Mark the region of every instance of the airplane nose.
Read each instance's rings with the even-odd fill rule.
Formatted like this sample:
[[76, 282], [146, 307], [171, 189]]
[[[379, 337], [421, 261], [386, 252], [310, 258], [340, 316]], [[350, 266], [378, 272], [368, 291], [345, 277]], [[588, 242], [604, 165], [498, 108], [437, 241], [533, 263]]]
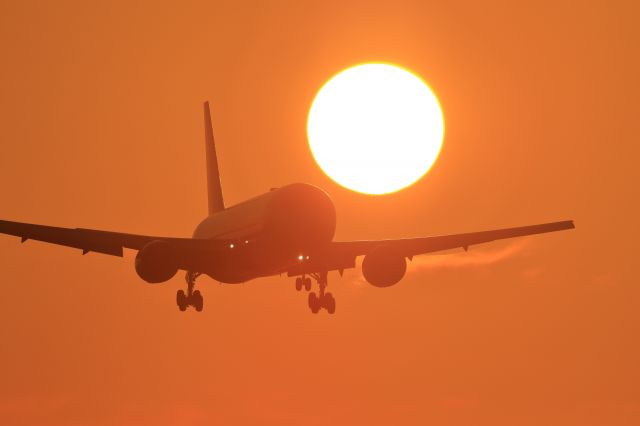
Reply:
[[326, 192], [314, 186], [306, 184], [295, 184], [279, 188], [271, 201], [267, 210], [265, 226], [265, 232], [270, 241], [276, 241], [283, 246], [299, 249], [308, 249], [330, 242], [334, 236], [336, 224], [336, 213], [334, 205]]

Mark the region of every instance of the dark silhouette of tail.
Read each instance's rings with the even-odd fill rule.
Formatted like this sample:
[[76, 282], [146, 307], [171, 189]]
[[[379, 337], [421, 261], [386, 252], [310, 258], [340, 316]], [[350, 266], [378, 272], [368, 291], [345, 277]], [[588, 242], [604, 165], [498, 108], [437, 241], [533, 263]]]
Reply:
[[204, 103], [205, 137], [207, 172], [207, 180], [208, 202], [209, 216], [225, 209], [224, 205], [217, 158], [210, 111], [209, 103], [208, 101]]

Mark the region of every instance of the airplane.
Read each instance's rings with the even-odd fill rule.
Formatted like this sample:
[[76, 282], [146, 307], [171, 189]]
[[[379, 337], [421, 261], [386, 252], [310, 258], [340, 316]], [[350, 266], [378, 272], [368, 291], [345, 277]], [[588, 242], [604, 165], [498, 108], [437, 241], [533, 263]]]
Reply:
[[[459, 248], [466, 250], [472, 245], [510, 238], [576, 228], [572, 220], [468, 233], [401, 239], [358, 241], [334, 241], [336, 211], [330, 196], [318, 187], [305, 183], [289, 184], [229, 207], [224, 204], [209, 103], [205, 101], [204, 108], [208, 203], [208, 216], [198, 224], [191, 238], [182, 238], [140, 235], [79, 228], [64, 228], [0, 220], [0, 233], [20, 237], [22, 242], [34, 240], [80, 249], [83, 255], [92, 252], [122, 257], [124, 249], [137, 250], [134, 268], [141, 279], [152, 284], [168, 282], [179, 270], [185, 272], [186, 290], [178, 290], [176, 300], [179, 310], [184, 311], [190, 306], [199, 312], [203, 310], [203, 295], [195, 287], [197, 278], [204, 274], [223, 284], [240, 284], [257, 278], [285, 274], [295, 278], [295, 289], [308, 291], [308, 306], [314, 315], [324, 308], [330, 315], [336, 311], [336, 300], [327, 290], [329, 272], [355, 268], [357, 257], [364, 256], [361, 266], [362, 273], [367, 282], [376, 287], [388, 287], [397, 284], [406, 274], [407, 261], [418, 255]], [[318, 284], [318, 294], [312, 291], [312, 279]]]

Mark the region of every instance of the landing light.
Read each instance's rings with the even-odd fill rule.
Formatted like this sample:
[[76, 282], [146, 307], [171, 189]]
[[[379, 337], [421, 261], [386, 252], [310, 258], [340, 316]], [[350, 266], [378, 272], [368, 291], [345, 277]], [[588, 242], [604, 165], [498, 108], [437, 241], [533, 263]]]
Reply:
[[302, 261], [304, 258], [304, 256], [303, 255], [299, 255], [298, 258], [298, 260]]
[[235, 246], [232, 242], [229, 246], [229, 248], [233, 249]]

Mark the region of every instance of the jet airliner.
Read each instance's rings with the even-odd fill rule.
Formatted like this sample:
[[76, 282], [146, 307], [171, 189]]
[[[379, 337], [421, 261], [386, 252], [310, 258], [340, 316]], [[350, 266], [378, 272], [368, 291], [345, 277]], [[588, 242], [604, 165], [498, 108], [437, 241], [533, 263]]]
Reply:
[[[324, 309], [332, 315], [336, 310], [336, 300], [327, 290], [329, 272], [354, 268], [358, 257], [363, 256], [362, 273], [367, 282], [376, 287], [393, 286], [402, 279], [407, 269], [407, 261], [418, 255], [458, 248], [466, 250], [472, 245], [503, 239], [575, 228], [571, 220], [534, 225], [460, 234], [400, 239], [357, 241], [334, 241], [336, 210], [328, 194], [318, 187], [304, 183], [296, 183], [273, 189], [266, 193], [229, 207], [224, 204], [209, 105], [206, 101], [204, 107], [208, 202], [209, 214], [196, 228], [191, 238], [180, 238], [131, 234], [79, 228], [65, 228], [0, 220], [0, 233], [20, 237], [22, 242], [34, 240], [76, 248], [84, 254], [93, 252], [122, 257], [124, 249], [137, 250], [135, 269], [140, 278], [149, 283], [164, 283], [181, 271], [185, 272], [186, 290], [178, 290], [176, 300], [179, 310], [184, 311], [190, 306], [201, 312], [203, 308], [203, 296], [195, 287], [197, 278], [204, 274], [224, 284], [239, 284], [261, 277], [284, 274], [295, 278], [295, 289], [308, 291], [308, 306], [314, 314]], [[313, 282], [317, 284], [318, 292], [311, 291]]]

